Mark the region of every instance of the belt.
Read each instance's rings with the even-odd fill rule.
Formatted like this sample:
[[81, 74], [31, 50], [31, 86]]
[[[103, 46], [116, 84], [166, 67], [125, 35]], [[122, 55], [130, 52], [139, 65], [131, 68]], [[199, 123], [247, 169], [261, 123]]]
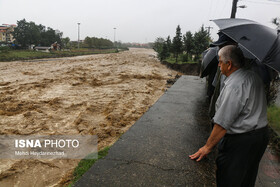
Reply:
[[268, 128], [268, 126], [266, 126], [258, 129], [254, 129], [254, 130], [243, 133], [231, 134], [225, 134], [225, 137], [232, 137], [237, 136], [248, 135], [258, 133], [264, 131], [266, 131]]

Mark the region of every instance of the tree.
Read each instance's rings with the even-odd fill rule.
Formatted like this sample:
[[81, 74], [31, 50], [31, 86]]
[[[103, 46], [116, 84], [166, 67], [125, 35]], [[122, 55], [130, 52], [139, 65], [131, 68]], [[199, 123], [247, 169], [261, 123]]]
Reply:
[[277, 26], [277, 29], [280, 30], [280, 18], [278, 17], [272, 19], [272, 23]]
[[153, 49], [157, 52], [157, 56], [160, 61], [164, 60], [165, 59], [166, 59], [168, 52], [167, 45], [164, 39], [165, 38], [158, 37], [154, 43], [153, 45]]
[[102, 38], [92, 37], [91, 38], [87, 36], [84, 41], [84, 42], [86, 45], [86, 47], [93, 48], [99, 48], [97, 49], [106, 48], [113, 48], [113, 42], [107, 39]]
[[170, 55], [172, 48], [172, 43], [170, 37], [171, 36], [168, 36], [166, 41], [167, 49], [167, 50]]
[[189, 55], [191, 55], [193, 51], [194, 47], [194, 41], [192, 33], [189, 30], [183, 37], [183, 48], [186, 53], [187, 57], [187, 59], [189, 59]]
[[40, 33], [40, 29], [34, 22], [30, 22], [28, 25], [28, 37], [29, 41], [28, 44], [31, 45], [31, 44], [38, 45], [40, 42], [41, 37]]
[[161, 50], [158, 54], [158, 57], [160, 61], [162, 61], [166, 59], [168, 56], [169, 58], [169, 54], [167, 44], [165, 41], [162, 45], [162, 49]]
[[205, 50], [208, 48], [210, 39], [208, 32], [205, 30], [203, 24], [201, 28], [198, 32], [195, 33], [193, 38], [194, 40], [194, 46], [193, 50], [194, 48], [194, 53], [196, 57], [194, 58], [198, 59], [200, 54]]
[[46, 30], [43, 32], [41, 34], [42, 39], [40, 43], [43, 46], [49, 46], [54, 43], [56, 42], [60, 44], [63, 42], [61, 42], [62, 34], [60, 31], [56, 30], [58, 31], [56, 31], [53, 29], [49, 27], [48, 26], [47, 30]]
[[177, 64], [179, 54], [182, 53], [182, 48], [183, 50], [182, 45], [183, 47], [182, 41], [182, 37], [180, 25], [178, 25], [176, 29], [176, 34], [174, 38], [173, 37], [172, 47], [172, 51], [174, 54], [175, 60], [176, 58], [176, 62]]
[[92, 38], [91, 38], [87, 36], [84, 41], [84, 42], [87, 47], [92, 48], [93, 47], [93, 43]]
[[68, 48], [70, 45], [70, 38], [68, 37], [64, 38], [62, 38], [62, 45], [64, 48]]
[[165, 42], [164, 38], [160, 37], [156, 38], [156, 40], [153, 45], [153, 49], [158, 53], [160, 53], [162, 49], [163, 43]]
[[27, 23], [25, 19], [22, 20], [18, 21], [17, 22], [17, 27], [15, 27], [13, 32], [13, 36], [15, 39], [17, 44], [19, 44], [23, 47], [27, 47], [29, 45], [34, 44], [36, 45], [40, 40], [39, 27], [37, 30], [34, 22]]
[[33, 44], [36, 45], [49, 46], [55, 42], [61, 44], [61, 40], [63, 33], [57, 30], [56, 31], [48, 26], [47, 30], [46, 27], [42, 25], [37, 25], [33, 22], [27, 22], [24, 18], [23, 20], [17, 21], [17, 26], [14, 30], [13, 35], [17, 44], [19, 44], [23, 47], [26, 47]]

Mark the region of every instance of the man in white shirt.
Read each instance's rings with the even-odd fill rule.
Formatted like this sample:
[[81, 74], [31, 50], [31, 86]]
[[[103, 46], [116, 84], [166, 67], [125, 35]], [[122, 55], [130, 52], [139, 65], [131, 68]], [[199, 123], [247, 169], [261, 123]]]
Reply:
[[217, 167], [217, 186], [226, 187], [230, 186], [235, 187], [243, 186], [249, 187], [254, 186], [258, 170], [259, 163], [268, 143], [268, 138], [266, 106], [266, 100], [263, 82], [254, 72], [242, 69], [244, 58], [241, 50], [236, 45], [228, 45], [219, 50], [219, 66], [221, 71], [226, 77], [225, 84], [216, 103], [216, 112], [213, 118], [214, 127], [206, 144], [195, 153], [189, 156], [192, 159], [199, 161], [212, 151], [214, 146], [219, 143], [219, 153], [216, 161]]

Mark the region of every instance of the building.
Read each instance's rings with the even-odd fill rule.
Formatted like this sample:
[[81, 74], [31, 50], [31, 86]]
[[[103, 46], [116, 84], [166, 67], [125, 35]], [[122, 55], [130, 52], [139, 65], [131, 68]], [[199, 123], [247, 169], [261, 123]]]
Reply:
[[0, 42], [7, 43], [12, 43], [14, 40], [12, 33], [13, 32], [15, 27], [17, 26], [13, 24], [3, 24], [1, 25], [0, 26]]

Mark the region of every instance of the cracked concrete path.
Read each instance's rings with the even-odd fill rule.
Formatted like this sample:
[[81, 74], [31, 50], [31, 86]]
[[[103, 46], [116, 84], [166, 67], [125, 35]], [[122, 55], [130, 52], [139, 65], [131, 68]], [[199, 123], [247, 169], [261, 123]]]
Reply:
[[194, 153], [197, 149], [205, 144], [211, 130], [207, 116], [207, 105], [205, 93], [205, 81], [196, 76], [182, 76], [126, 133], [111, 147], [108, 154], [105, 158], [98, 161], [93, 166], [74, 186], [159, 186], [215, 186], [215, 164], [214, 153], [210, 154], [208, 158], [198, 163], [189, 159], [188, 155]]

